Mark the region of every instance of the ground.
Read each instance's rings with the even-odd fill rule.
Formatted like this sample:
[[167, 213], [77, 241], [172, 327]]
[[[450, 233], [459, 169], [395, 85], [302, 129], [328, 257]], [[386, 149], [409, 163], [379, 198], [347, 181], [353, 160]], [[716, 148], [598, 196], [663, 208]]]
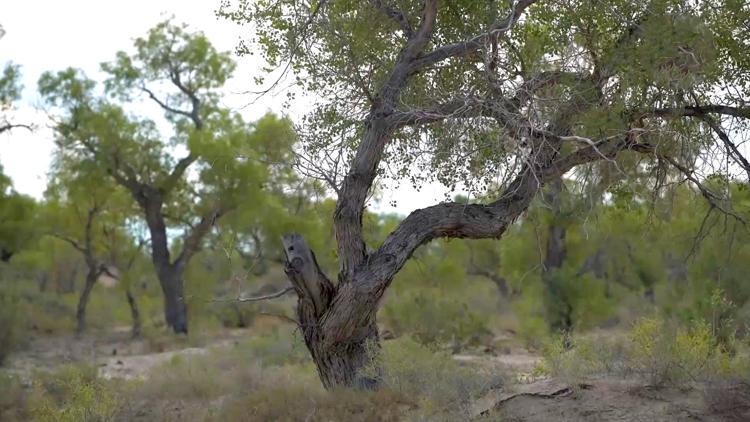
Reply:
[[[473, 398], [467, 416], [476, 420], [537, 421], [750, 421], [750, 386], [743, 384], [714, 384], [698, 383], [676, 387], [651, 387], [642, 381], [631, 379], [602, 378], [573, 383], [533, 374], [541, 359], [538, 355], [521, 348], [507, 348], [496, 355], [478, 352], [453, 355], [454, 360], [477, 371], [502, 371], [510, 375], [502, 385], [492, 386], [480, 396]], [[224, 330], [199, 344], [191, 344], [186, 340], [176, 340], [160, 343], [149, 340], [131, 340], [126, 329], [121, 329], [104, 336], [100, 334], [77, 338], [71, 335], [57, 336], [38, 336], [31, 339], [26, 350], [11, 356], [4, 370], [18, 375], [28, 384], [35, 370], [51, 370], [64, 364], [85, 361], [97, 365], [100, 376], [109, 379], [147, 379], [154, 368], [174, 360], [176, 356], [189, 360], [212, 351], [234, 348], [251, 333], [247, 330]], [[181, 419], [190, 408], [180, 405], [168, 410], [169, 419]], [[133, 415], [142, 421], [166, 415], [142, 409]]]

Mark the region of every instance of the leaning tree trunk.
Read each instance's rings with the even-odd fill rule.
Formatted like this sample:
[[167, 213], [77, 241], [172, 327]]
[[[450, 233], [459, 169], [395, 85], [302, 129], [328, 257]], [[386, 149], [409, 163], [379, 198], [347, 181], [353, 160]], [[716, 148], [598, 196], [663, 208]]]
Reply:
[[376, 304], [368, 302], [364, 296], [355, 293], [353, 280], [340, 280], [339, 285], [335, 287], [320, 269], [314, 255], [300, 235], [288, 235], [283, 238], [287, 261], [285, 271], [298, 296], [297, 315], [306, 345], [312, 357], [324, 387], [330, 389], [338, 387], [372, 389], [376, 388], [378, 381], [374, 374], [363, 374], [362, 370], [371, 363], [379, 348], [379, 338], [375, 318]]
[[164, 305], [165, 319], [168, 326], [171, 327], [176, 334], [187, 334], [188, 330], [187, 307], [184, 296], [184, 276], [183, 271], [170, 264], [159, 270], [158, 275], [164, 298]]
[[87, 273], [85, 284], [78, 301], [76, 315], [77, 326], [76, 331], [79, 334], [83, 333], [86, 328], [86, 320], [85, 322], [86, 309], [90, 294], [96, 282], [99, 275], [99, 272], [97, 268], [90, 268]]
[[126, 297], [131, 311], [132, 327], [132, 337], [137, 338], [141, 336], [142, 332], [142, 327], [139, 309], [136, 301], [131, 289], [127, 287], [126, 292]]

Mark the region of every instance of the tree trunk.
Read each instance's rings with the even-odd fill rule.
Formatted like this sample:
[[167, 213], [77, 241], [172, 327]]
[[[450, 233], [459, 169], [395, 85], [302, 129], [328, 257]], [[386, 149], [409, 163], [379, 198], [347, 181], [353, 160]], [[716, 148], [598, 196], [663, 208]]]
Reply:
[[126, 292], [126, 296], [131, 312], [132, 324], [132, 337], [137, 338], [141, 336], [142, 332], [142, 326], [141, 322], [139, 309], [136, 301], [131, 289], [127, 287]]
[[184, 290], [183, 271], [170, 265], [158, 271], [158, 277], [163, 292], [165, 319], [168, 326], [171, 327], [176, 334], [187, 334], [188, 330], [187, 308], [184, 296]]
[[351, 280], [341, 280], [335, 288], [319, 267], [314, 255], [300, 235], [289, 235], [284, 237], [284, 246], [287, 260], [285, 271], [296, 291], [298, 298], [297, 312], [298, 320], [307, 347], [316, 366], [320, 378], [325, 388], [330, 389], [341, 387], [349, 388], [372, 389], [378, 388], [378, 377], [373, 374], [363, 374], [362, 370], [372, 362], [379, 349], [379, 339], [375, 316], [377, 305], [369, 300], [372, 296], [358, 292], [354, 285], [365, 285]]
[[563, 276], [560, 272], [567, 255], [566, 244], [566, 226], [560, 222], [561, 205], [563, 184], [562, 179], [558, 179], [550, 183], [550, 190], [544, 195], [546, 200], [552, 208], [552, 216], [549, 224], [542, 278], [546, 286], [546, 295], [548, 299], [547, 309], [550, 328], [555, 332], [568, 333], [572, 327], [572, 307], [568, 300], [565, 290]]
[[85, 284], [78, 301], [76, 314], [77, 328], [76, 327], [77, 334], [82, 334], [86, 328], [86, 324], [85, 317], [87, 304], [92, 290], [96, 282], [99, 275], [99, 272], [97, 268], [90, 268], [87, 273]]

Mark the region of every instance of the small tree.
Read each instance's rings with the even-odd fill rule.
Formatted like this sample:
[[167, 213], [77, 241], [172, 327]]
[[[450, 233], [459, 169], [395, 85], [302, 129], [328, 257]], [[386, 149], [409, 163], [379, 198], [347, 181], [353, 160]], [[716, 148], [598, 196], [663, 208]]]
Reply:
[[[116, 60], [101, 66], [111, 77], [104, 84], [105, 97], [97, 95], [95, 82], [73, 69], [42, 75], [38, 87], [48, 104], [59, 109], [56, 131], [61, 154], [75, 161], [87, 162], [95, 166], [128, 191], [140, 209], [150, 233], [151, 258], [163, 292], [166, 323], [177, 333], [187, 333], [188, 325], [184, 285], [184, 271], [217, 220], [240, 205], [259, 206], [263, 201], [265, 183], [276, 174], [269, 169], [284, 161], [295, 136], [286, 120], [268, 116], [253, 124], [245, 123], [239, 115], [221, 106], [219, 90], [236, 68], [228, 53], [217, 52], [203, 34], [187, 32], [185, 27], [163, 22], [148, 32], [147, 37], [135, 40], [136, 54], [117, 53]], [[165, 112], [172, 134], [161, 134], [155, 121], [148, 118], [136, 118], [122, 107], [136, 104], [143, 95]]]
[[[128, 249], [127, 245], [133, 245], [133, 241], [127, 233], [126, 222], [133, 212], [125, 190], [112, 183], [107, 183], [108, 178], [97, 167], [85, 162], [71, 162], [62, 157], [53, 168], [51, 180], [46, 193], [46, 201], [39, 217], [46, 225], [49, 234], [66, 242], [81, 254], [87, 269], [76, 310], [76, 324], [78, 334], [84, 333], [86, 326], [86, 309], [90, 295], [97, 281], [104, 275], [111, 275], [119, 254]], [[134, 327], [140, 327], [140, 321], [134, 321]]]
[[[271, 64], [299, 71], [299, 84], [328, 101], [308, 116], [307, 152], [323, 158], [336, 146], [352, 152], [347, 165], [320, 169], [338, 196], [333, 220], [340, 271], [335, 285], [318, 266], [314, 255], [300, 236], [286, 236], [287, 273], [298, 294], [298, 315], [308, 348], [325, 387], [372, 386], [375, 381], [362, 378], [358, 372], [371, 358], [378, 340], [376, 316], [380, 301], [395, 275], [418, 247], [437, 238], [499, 238], [525, 210], [542, 187], [572, 170], [602, 161], [614, 166], [624, 160], [673, 165], [715, 205], [731, 213], [723, 196], [704, 187], [696, 171], [700, 164], [712, 164], [713, 153], [724, 155], [741, 167], [746, 164], [728, 133], [729, 123], [750, 120], [750, 110], [743, 101], [750, 89], [750, 64], [744, 51], [750, 35], [743, 27], [750, 17], [740, 2], [728, 2], [720, 9], [701, 1], [543, 1], [483, 2], [473, 1], [311, 1], [225, 2], [222, 15], [258, 29], [258, 43]], [[499, 181], [503, 187], [486, 203], [442, 203], [411, 212], [378, 246], [367, 248], [362, 219], [377, 176], [394, 167], [396, 174], [418, 181], [426, 175], [454, 186], [461, 181], [474, 190]], [[238, 50], [249, 53], [251, 46], [245, 42]], [[744, 126], [737, 126], [736, 136], [742, 136]], [[411, 172], [416, 165], [428, 172]], [[343, 179], [336, 176], [343, 166]]]

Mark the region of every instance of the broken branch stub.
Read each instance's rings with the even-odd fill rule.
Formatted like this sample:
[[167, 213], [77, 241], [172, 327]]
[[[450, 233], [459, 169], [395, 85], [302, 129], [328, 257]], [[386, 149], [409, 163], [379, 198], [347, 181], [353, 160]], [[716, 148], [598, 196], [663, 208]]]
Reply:
[[[326, 311], [334, 295], [334, 286], [319, 267], [314, 254], [300, 234], [289, 234], [282, 237], [282, 241], [286, 257], [285, 271], [297, 293], [300, 317], [300, 323], [311, 322], [310, 317], [317, 321]], [[303, 312], [309, 314], [303, 316]]]

